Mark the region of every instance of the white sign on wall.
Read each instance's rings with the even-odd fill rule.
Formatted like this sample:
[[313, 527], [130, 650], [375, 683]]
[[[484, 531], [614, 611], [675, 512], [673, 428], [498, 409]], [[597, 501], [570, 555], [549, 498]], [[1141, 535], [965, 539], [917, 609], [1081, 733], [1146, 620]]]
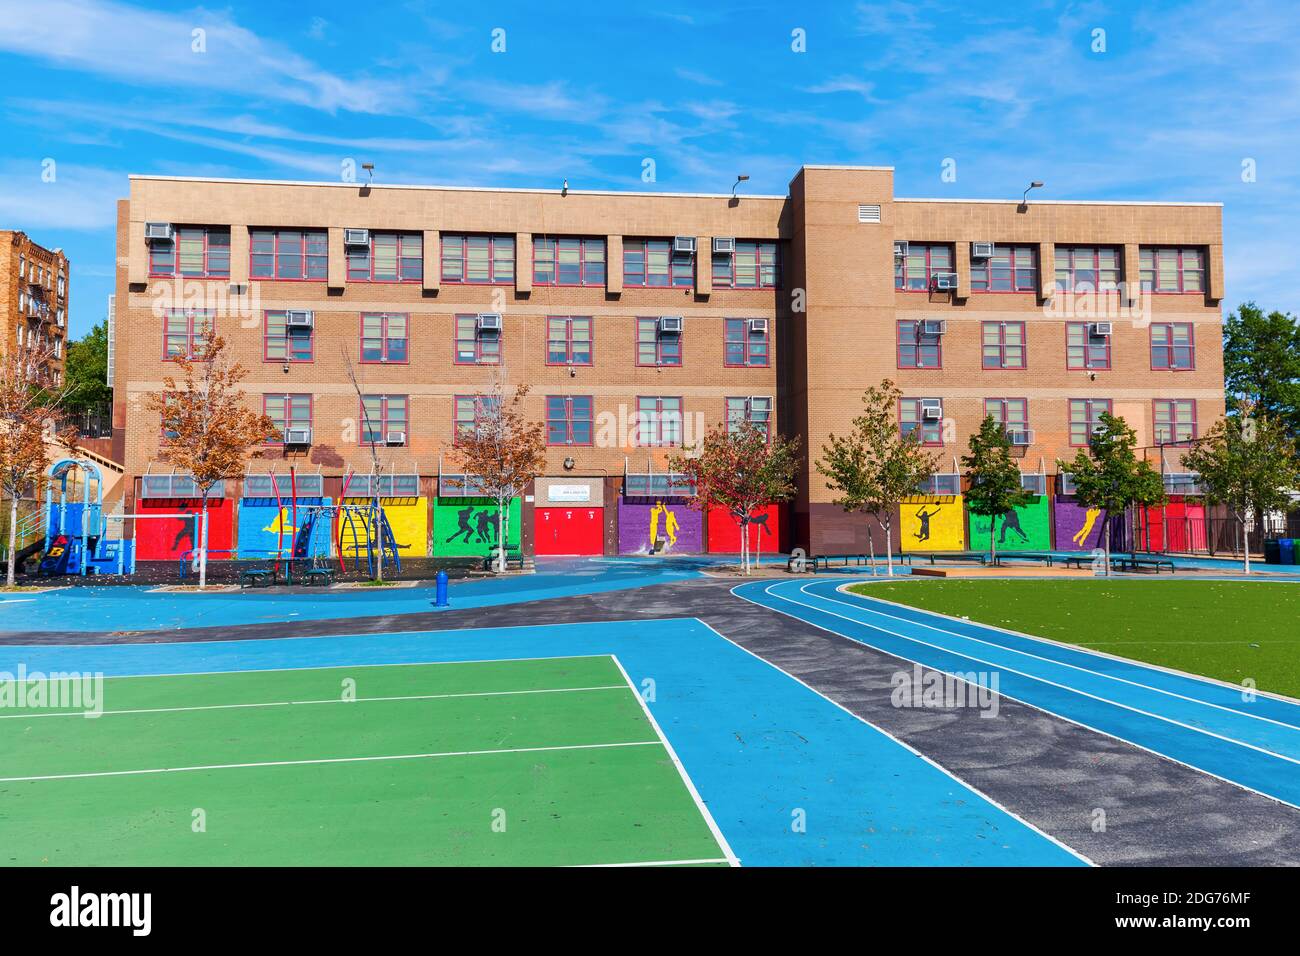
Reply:
[[552, 484], [548, 486], [547, 496], [549, 502], [586, 502], [590, 500], [591, 494], [590, 484]]

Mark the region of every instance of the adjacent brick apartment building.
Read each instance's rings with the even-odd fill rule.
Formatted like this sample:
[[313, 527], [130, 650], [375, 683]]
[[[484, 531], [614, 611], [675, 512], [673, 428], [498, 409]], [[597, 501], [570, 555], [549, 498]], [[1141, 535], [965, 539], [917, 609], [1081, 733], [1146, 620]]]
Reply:
[[[212, 322], [251, 374], [245, 386], [290, 438], [253, 470], [308, 474], [310, 491], [337, 498], [349, 469], [359, 473], [347, 494], [365, 493], [373, 443], [390, 474], [382, 491], [411, 513], [400, 522], [409, 554], [483, 552], [478, 514], [448, 490], [455, 429], [472, 426], [480, 393], [498, 369], [531, 386], [531, 412], [548, 426], [548, 474], [518, 506], [523, 547], [541, 552], [627, 553], [670, 542], [680, 550], [727, 550], [739, 540], [722, 516], [693, 517], [683, 510], [665, 473], [668, 455], [712, 424], [746, 418], [807, 438], [808, 453], [797, 501], [771, 513], [763, 548], [802, 546], [816, 552], [864, 549], [865, 521], [842, 512], [812, 466], [828, 434], [847, 431], [865, 387], [891, 377], [904, 391], [899, 427], [919, 429], [950, 473], [984, 414], [994, 414], [1012, 434], [1027, 482], [1051, 496], [1057, 458], [1071, 458], [1104, 408], [1126, 417], [1149, 454], [1177, 472], [1177, 448], [1223, 414], [1220, 301], [1223, 289], [1221, 207], [1213, 204], [896, 199], [890, 168], [805, 166], [782, 197], [264, 182], [136, 176], [118, 210], [115, 435], [129, 479], [167, 471], [157, 460], [159, 428], [139, 399], [160, 387], [170, 357], [183, 354]], [[941, 475], [929, 492], [955, 497], [961, 479]], [[365, 393], [365, 415], [347, 375], [350, 359]], [[241, 514], [233, 539], [255, 534]], [[227, 498], [253, 499], [250, 489], [226, 488]]]
[[50, 384], [61, 384], [66, 345], [69, 281], [69, 261], [60, 249], [48, 250], [20, 231], [0, 230], [0, 333], [5, 351], [17, 347], [37, 350], [50, 356], [43, 370]]

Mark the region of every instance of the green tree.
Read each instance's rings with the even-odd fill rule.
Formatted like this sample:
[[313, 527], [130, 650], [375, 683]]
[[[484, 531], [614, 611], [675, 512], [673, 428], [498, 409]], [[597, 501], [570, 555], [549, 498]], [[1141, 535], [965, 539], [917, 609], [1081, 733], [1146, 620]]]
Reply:
[[1208, 502], [1226, 504], [1240, 523], [1245, 574], [1250, 574], [1250, 558], [1244, 530], [1252, 514], [1285, 508], [1291, 499], [1287, 491], [1300, 485], [1300, 463], [1296, 443], [1279, 417], [1261, 411], [1249, 401], [1236, 400], [1232, 415], [1218, 421], [1183, 459], [1185, 466], [1198, 473]]
[[1010, 442], [1002, 426], [995, 422], [992, 416], [986, 416], [978, 432], [972, 435], [969, 441], [970, 453], [960, 459], [970, 481], [965, 496], [965, 503], [970, 513], [990, 519], [990, 548], [995, 564], [997, 555], [995, 538], [996, 518], [1030, 502], [1034, 494], [1023, 487], [1019, 465], [1012, 459]]
[[827, 486], [838, 495], [836, 502], [847, 512], [862, 512], [874, 516], [885, 532], [888, 575], [893, 576], [891, 531], [893, 510], [905, 498], [918, 492], [922, 484], [935, 474], [939, 457], [927, 452], [920, 446], [919, 429], [914, 429], [904, 435], [897, 420], [897, 409], [902, 392], [887, 378], [878, 386], [869, 387], [863, 395], [864, 412], [853, 420], [851, 433], [843, 437], [830, 434], [815, 468], [827, 479]]
[[1275, 310], [1267, 314], [1252, 302], [1247, 302], [1229, 315], [1224, 324], [1224, 369], [1226, 390], [1230, 396], [1250, 402], [1256, 414], [1280, 419], [1292, 436], [1300, 435], [1300, 333], [1295, 316]]
[[90, 411], [101, 408], [111, 403], [112, 391], [106, 384], [108, 360], [108, 334], [106, 321], [98, 324], [81, 339], [69, 343], [64, 366], [64, 395], [61, 407], [69, 411]]
[[[1145, 459], [1140, 459], [1135, 453], [1136, 435], [1122, 417], [1103, 412], [1100, 417], [1100, 426], [1092, 435], [1089, 450], [1080, 450], [1073, 461], [1058, 460], [1057, 468], [1072, 475], [1077, 502], [1084, 507], [1104, 509], [1106, 520], [1135, 504], [1149, 506], [1163, 502], [1165, 496], [1162, 478]], [[1108, 529], [1103, 529], [1104, 551], [1104, 572], [1108, 577], [1111, 572], [1111, 553]]]

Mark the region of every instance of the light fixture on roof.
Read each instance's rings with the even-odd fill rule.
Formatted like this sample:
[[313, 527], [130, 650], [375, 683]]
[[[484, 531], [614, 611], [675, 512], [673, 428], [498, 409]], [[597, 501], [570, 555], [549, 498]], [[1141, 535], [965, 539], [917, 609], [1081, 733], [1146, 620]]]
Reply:
[[1028, 193], [1032, 190], [1038, 188], [1044, 188], [1044, 181], [1032, 181], [1024, 192], [1022, 200], [1022, 206], [1026, 206]]
[[367, 186], [373, 183], [373, 174], [375, 167], [375, 163], [363, 163], [362, 168], [367, 172], [368, 178]]
[[750, 176], [747, 174], [738, 174], [737, 179], [732, 188], [732, 197], [736, 199], [736, 191], [739, 184], [749, 180]]

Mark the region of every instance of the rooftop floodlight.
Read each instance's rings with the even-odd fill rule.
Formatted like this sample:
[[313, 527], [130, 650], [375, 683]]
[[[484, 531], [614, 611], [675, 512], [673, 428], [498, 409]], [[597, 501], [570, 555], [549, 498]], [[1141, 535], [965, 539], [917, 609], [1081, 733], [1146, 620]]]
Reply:
[[1027, 198], [1028, 194], [1031, 190], [1044, 187], [1044, 181], [1032, 181], [1024, 192], [1022, 199], [1022, 205], [1027, 205]]
[[748, 174], [738, 174], [736, 181], [733, 185], [732, 190], [732, 197], [736, 198], [736, 190], [740, 183], [748, 181], [750, 177]]
[[375, 163], [363, 163], [362, 168], [367, 172], [368, 178], [368, 184], [373, 182], [373, 174], [375, 167]]

